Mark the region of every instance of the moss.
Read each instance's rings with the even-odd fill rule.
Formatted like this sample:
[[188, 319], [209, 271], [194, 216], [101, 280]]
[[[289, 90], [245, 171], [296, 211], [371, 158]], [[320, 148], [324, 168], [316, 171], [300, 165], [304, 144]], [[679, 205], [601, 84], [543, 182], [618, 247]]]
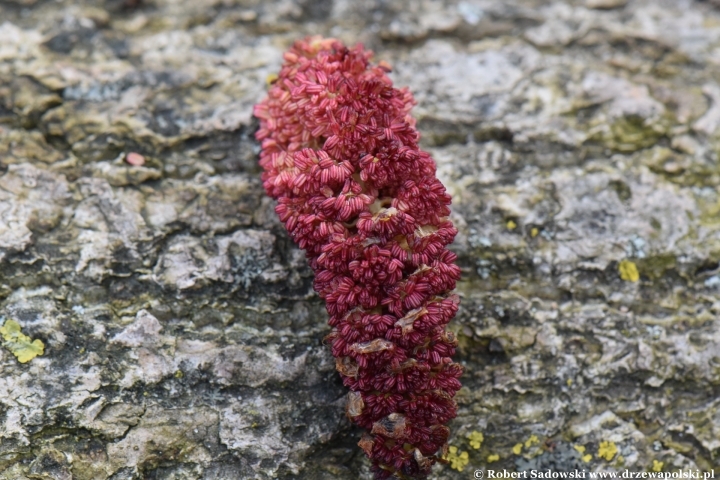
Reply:
[[632, 196], [632, 192], [629, 186], [624, 181], [620, 180], [614, 180], [609, 182], [609, 186], [615, 191], [619, 199], [623, 202], [628, 201]]
[[610, 140], [613, 149], [624, 152], [631, 152], [654, 145], [665, 132], [665, 127], [660, 122], [656, 123], [652, 123], [648, 125], [642, 117], [631, 115], [619, 119], [611, 125], [612, 138]]
[[637, 266], [640, 272], [652, 280], [657, 280], [665, 276], [668, 271], [676, 268], [677, 258], [671, 254], [665, 254], [663, 255], [657, 255], [643, 259], [637, 260]]
[[714, 188], [720, 180], [720, 173], [716, 161], [710, 161], [706, 158], [701, 160], [692, 155], [661, 146], [656, 146], [637, 153], [637, 159], [654, 173], [661, 176], [666, 180], [675, 184], [688, 187], [709, 187]]
[[655, 121], [647, 121], [642, 117], [635, 115], [628, 115], [618, 119], [610, 125], [609, 129], [604, 129], [588, 138], [592, 141], [598, 141], [606, 147], [618, 152], [627, 153], [635, 152], [653, 146], [667, 132], [668, 119], [663, 118]]

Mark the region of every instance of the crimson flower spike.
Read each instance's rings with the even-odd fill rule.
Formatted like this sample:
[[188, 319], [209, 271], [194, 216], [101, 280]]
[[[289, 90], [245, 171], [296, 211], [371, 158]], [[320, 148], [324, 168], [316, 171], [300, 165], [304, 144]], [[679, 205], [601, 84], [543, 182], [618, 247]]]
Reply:
[[446, 326], [457, 312], [459, 300], [452, 292], [460, 275], [455, 255], [446, 248], [458, 233], [448, 218], [451, 199], [436, 175], [436, 165], [428, 153], [418, 149], [419, 134], [409, 113], [415, 102], [409, 90], [393, 88], [386, 63], [370, 64], [372, 53], [359, 45], [350, 49], [334, 38], [310, 37], [295, 43], [284, 55], [285, 62], [267, 97], [253, 109], [261, 124], [255, 136], [262, 144], [260, 163], [264, 170], [262, 177], [267, 194], [278, 200], [276, 212], [299, 247], [304, 249], [315, 275], [314, 288], [325, 301], [332, 330], [327, 337], [344, 383], [349, 389], [346, 412], [352, 421], [366, 430], [358, 444], [371, 460], [376, 478], [425, 478], [435, 462], [445, 454], [450, 431], [444, 424], [456, 416], [455, 394], [460, 388], [461, 367], [450, 359], [458, 342]]

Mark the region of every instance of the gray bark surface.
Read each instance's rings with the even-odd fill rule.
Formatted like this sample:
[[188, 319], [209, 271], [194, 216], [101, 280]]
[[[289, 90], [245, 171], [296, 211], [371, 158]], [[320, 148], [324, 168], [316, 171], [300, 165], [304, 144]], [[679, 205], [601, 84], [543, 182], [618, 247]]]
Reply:
[[[26, 336], [43, 341], [45, 353], [21, 365], [9, 347], [0, 349], [0, 479], [368, 479], [369, 464], [356, 444], [361, 434], [344, 416], [345, 394], [328, 348], [320, 342], [329, 331], [323, 303], [312, 291], [312, 272], [279, 223], [261, 185], [251, 107], [264, 96], [268, 76], [279, 69], [282, 53], [296, 39], [315, 33], [364, 44], [394, 66], [393, 80], [414, 92], [419, 130], [453, 199], [453, 219], [460, 232], [452, 248], [459, 255], [461, 310], [451, 326], [460, 343], [456, 359], [466, 367], [450, 444], [459, 460], [433, 473], [437, 479], [468, 479], [475, 469], [582, 469], [595, 471], [708, 469], [720, 467], [720, 4], [709, 0], [413, 1], [106, 0], [100, 1], [4, 0], [0, 10], [0, 322], [17, 321]], [[133, 166], [124, 160], [129, 152], [144, 155], [145, 165]]]

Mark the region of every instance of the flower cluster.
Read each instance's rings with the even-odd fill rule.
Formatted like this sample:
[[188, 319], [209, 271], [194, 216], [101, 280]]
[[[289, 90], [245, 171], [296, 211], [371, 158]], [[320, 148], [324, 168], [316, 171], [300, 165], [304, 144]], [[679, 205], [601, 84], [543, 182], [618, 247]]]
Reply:
[[456, 416], [457, 406], [453, 398], [460, 386], [461, 367], [451, 361], [457, 342], [446, 326], [458, 310], [458, 297], [452, 293], [460, 274], [455, 255], [446, 248], [458, 233], [448, 218], [451, 200], [436, 175], [436, 165], [428, 153], [419, 149], [415, 121], [409, 114], [415, 100], [407, 89], [393, 89], [386, 63], [370, 64], [372, 53], [359, 46], [348, 48], [337, 40], [312, 37], [295, 43], [284, 56], [285, 62], [266, 99], [254, 107], [254, 115], [261, 121], [256, 137], [263, 143], [260, 158], [266, 192], [279, 201], [275, 210], [297, 244], [304, 250], [315, 275], [314, 288], [326, 302], [332, 330], [327, 338], [343, 381], [350, 390], [347, 402], [347, 416], [367, 431], [358, 444], [372, 461], [376, 478], [401, 477], [423, 478], [446, 451], [449, 429], [443, 425]]

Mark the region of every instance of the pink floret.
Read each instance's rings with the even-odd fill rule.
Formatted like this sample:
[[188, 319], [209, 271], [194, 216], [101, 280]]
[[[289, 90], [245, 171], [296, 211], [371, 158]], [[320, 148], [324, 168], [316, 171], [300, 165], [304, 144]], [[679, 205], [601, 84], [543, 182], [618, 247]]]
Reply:
[[312, 37], [297, 42], [284, 56], [285, 62], [267, 97], [253, 109], [261, 125], [255, 136], [263, 144], [259, 162], [263, 168], [263, 184], [268, 194], [279, 201], [275, 210], [294, 240], [306, 253], [315, 274], [314, 290], [325, 300], [332, 332], [327, 337], [345, 385], [350, 388], [347, 411], [350, 419], [368, 431], [358, 443], [372, 461], [376, 477], [425, 478], [446, 447], [450, 431], [443, 425], [456, 416], [457, 405], [453, 398], [460, 387], [461, 367], [451, 360], [458, 341], [445, 327], [458, 310], [458, 297], [452, 293], [460, 274], [455, 255], [446, 248], [458, 233], [448, 218], [451, 198], [435, 175], [436, 167], [430, 155], [419, 149], [415, 121], [409, 114], [415, 100], [407, 89], [394, 89], [385, 65], [370, 64], [372, 53], [359, 45], [350, 49], [335, 39]]

